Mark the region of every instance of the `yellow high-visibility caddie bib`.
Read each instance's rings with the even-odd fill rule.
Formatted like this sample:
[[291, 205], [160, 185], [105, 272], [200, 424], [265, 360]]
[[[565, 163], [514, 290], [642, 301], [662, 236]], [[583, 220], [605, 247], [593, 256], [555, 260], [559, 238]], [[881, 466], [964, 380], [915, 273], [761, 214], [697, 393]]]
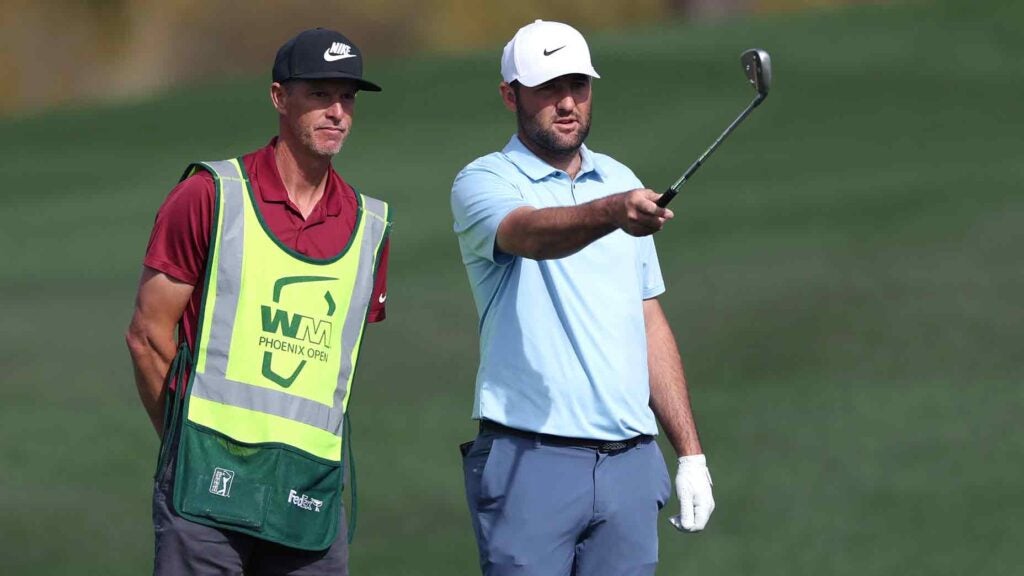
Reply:
[[308, 259], [280, 243], [262, 220], [241, 159], [191, 165], [182, 179], [201, 169], [213, 173], [217, 197], [198, 333], [184, 405], [169, 437], [179, 433], [175, 475], [174, 506], [179, 514], [195, 522], [235, 530], [297, 548], [316, 550], [328, 548], [336, 537], [341, 505], [343, 424], [381, 252], [390, 227], [388, 204], [357, 193], [359, 213], [348, 245], [334, 258]]

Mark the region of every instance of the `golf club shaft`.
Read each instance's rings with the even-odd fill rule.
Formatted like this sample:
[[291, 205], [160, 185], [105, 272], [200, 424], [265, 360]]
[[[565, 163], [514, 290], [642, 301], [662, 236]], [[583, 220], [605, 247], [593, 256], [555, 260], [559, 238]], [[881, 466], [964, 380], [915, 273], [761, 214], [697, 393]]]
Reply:
[[750, 113], [755, 108], [764, 100], [765, 95], [759, 93], [755, 98], [712, 144], [656, 202], [659, 207], [665, 207], [675, 197], [682, 186], [685, 182], [703, 163], [718, 147], [724, 140]]

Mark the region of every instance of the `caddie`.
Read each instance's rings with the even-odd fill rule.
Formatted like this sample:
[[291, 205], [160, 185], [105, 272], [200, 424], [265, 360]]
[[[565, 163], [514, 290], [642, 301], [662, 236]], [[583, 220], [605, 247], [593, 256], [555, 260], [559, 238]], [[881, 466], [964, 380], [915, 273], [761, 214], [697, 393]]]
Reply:
[[653, 238], [673, 217], [673, 212], [655, 205], [660, 194], [644, 187], [628, 167], [586, 147], [593, 97], [592, 79], [599, 78], [583, 35], [564, 23], [537, 21], [521, 28], [503, 49], [499, 90], [504, 106], [515, 115], [517, 129], [503, 149], [473, 161], [456, 176], [451, 195], [454, 226], [479, 316], [480, 363], [476, 379], [473, 418], [480, 420], [477, 439], [462, 446], [466, 496], [485, 576], [617, 576], [654, 574], [658, 559], [657, 515], [670, 496], [670, 480], [655, 438], [659, 421], [679, 460], [675, 481], [681, 509], [670, 521], [681, 531], [702, 531], [714, 507], [710, 477], [692, 413], [683, 367], [674, 336], [657, 297], [665, 291]]
[[154, 486], [155, 575], [348, 574], [347, 518], [342, 502], [347, 412], [365, 324], [384, 320], [390, 215], [387, 203], [357, 192], [331, 166], [352, 130], [357, 93], [381, 88], [363, 78], [363, 54], [352, 41], [336, 31], [319, 28], [301, 32], [280, 47], [273, 65], [269, 97], [278, 115], [278, 134], [265, 146], [242, 157], [191, 164], [158, 211], [146, 252], [132, 319], [126, 336], [141, 401], [162, 440]]

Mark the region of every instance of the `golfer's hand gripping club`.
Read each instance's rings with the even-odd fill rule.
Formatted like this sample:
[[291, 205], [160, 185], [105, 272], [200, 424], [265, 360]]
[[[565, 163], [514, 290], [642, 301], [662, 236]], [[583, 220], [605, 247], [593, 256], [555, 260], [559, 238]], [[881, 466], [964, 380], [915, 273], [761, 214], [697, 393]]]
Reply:
[[675, 482], [676, 489], [680, 502], [681, 509], [680, 514], [671, 517], [670, 522], [677, 530], [687, 532], [698, 532], [704, 529], [715, 506], [712, 490], [712, 480], [706, 464], [706, 459], [704, 454], [680, 457]]
[[674, 213], [670, 210], [656, 205], [659, 194], [649, 189], [635, 189], [614, 196], [615, 205], [612, 218], [617, 226], [632, 236], [646, 236], [660, 231], [668, 220], [674, 218]]

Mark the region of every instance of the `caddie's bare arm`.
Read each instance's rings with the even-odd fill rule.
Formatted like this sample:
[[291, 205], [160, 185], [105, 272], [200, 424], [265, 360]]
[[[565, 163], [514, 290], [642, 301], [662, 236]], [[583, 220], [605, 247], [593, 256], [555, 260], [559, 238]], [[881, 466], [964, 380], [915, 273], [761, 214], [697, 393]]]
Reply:
[[702, 450], [691, 408], [682, 362], [673, 333], [661, 306], [656, 298], [644, 300], [643, 305], [647, 339], [650, 386], [650, 404], [667, 437], [679, 456], [702, 454]]
[[612, 195], [576, 206], [535, 209], [530, 207], [517, 208], [504, 218], [497, 230], [496, 242], [499, 249], [504, 252], [536, 260], [554, 259], [571, 255], [598, 239], [619, 228], [634, 236], [646, 236], [659, 231], [674, 215], [670, 210], [656, 206], [655, 201], [662, 195], [649, 189], [635, 189], [630, 191]]
[[175, 279], [154, 269], [144, 267], [137, 294], [133, 316], [126, 334], [126, 342], [131, 355], [139, 396], [158, 435], [163, 431], [164, 382], [177, 349], [176, 327], [193, 292], [193, 286]]

